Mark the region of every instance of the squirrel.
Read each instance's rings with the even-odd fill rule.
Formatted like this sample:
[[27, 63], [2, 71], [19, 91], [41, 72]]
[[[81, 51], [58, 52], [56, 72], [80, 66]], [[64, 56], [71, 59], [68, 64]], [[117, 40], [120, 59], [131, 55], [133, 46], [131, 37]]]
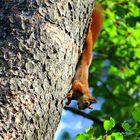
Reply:
[[67, 101], [66, 105], [69, 105], [71, 102], [71, 100], [77, 100], [78, 109], [87, 109], [85, 108], [93, 109], [91, 106], [91, 104], [96, 102], [96, 99], [90, 96], [90, 93], [88, 83], [88, 70], [91, 63], [92, 57], [92, 47], [96, 40], [102, 28], [102, 17], [101, 6], [99, 5], [97, 5], [94, 9], [92, 13], [91, 19], [90, 20], [87, 34], [86, 39], [84, 45], [84, 49], [81, 55], [81, 59], [78, 65], [77, 69], [71, 89], [67, 96], [68, 101]]

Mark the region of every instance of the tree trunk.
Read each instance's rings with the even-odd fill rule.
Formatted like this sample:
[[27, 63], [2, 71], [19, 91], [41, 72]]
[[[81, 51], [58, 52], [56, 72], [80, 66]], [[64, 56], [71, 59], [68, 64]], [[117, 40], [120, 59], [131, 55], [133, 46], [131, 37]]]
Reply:
[[53, 138], [59, 122], [61, 113], [64, 106], [64, 100], [69, 90], [70, 84], [75, 72], [75, 70], [83, 45], [87, 27], [91, 12], [93, 8], [93, 0], [30, 0], [32, 1], [24, 0], [1, 0], [0, 3], [0, 140], [2, 139], [9, 140], [9, 139], [16, 140], [52, 140]]

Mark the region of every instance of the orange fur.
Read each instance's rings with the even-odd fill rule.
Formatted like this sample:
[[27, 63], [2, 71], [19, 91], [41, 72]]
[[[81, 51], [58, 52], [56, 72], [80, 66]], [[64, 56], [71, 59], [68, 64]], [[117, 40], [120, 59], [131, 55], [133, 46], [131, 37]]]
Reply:
[[102, 26], [102, 13], [100, 9], [100, 5], [99, 5], [95, 7], [93, 11], [89, 25], [86, 39], [85, 43], [85, 47], [83, 51], [81, 56], [81, 60], [79, 64], [74, 78], [74, 82], [73, 82], [71, 90], [68, 95], [67, 97], [68, 99], [67, 105], [69, 105], [72, 99], [73, 100], [77, 100], [78, 108], [81, 109], [90, 108], [91, 110], [91, 106], [90, 105], [95, 102], [96, 102], [96, 99], [90, 96], [89, 88], [88, 83], [88, 71], [92, 58], [92, 47], [96, 40], [101, 30]]

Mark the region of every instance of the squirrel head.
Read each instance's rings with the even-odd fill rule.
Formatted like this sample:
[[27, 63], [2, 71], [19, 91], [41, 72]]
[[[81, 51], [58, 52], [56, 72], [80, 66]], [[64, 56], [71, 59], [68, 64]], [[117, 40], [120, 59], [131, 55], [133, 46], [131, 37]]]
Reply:
[[96, 99], [90, 96], [84, 95], [80, 97], [77, 101], [78, 108], [81, 110], [86, 109], [86, 108], [93, 109], [90, 105], [91, 105], [91, 104], [96, 102]]

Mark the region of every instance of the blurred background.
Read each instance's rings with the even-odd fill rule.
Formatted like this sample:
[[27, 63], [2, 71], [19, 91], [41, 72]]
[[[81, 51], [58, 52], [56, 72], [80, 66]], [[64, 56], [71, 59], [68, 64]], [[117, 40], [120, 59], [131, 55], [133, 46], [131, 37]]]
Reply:
[[[111, 136], [118, 132], [122, 135], [123, 139], [132, 140], [137, 140], [140, 136], [140, 1], [138, 0], [105, 0], [103, 1], [99, 0], [95, 3], [101, 3], [103, 12], [104, 18], [103, 28], [99, 38], [94, 46], [93, 53], [93, 60], [89, 72], [89, 81], [91, 94], [99, 101], [95, 104], [93, 104], [94, 109], [92, 110], [87, 109], [83, 111], [79, 111], [77, 108], [76, 102], [73, 102], [70, 107], [66, 107], [63, 111], [60, 123], [57, 132], [55, 136], [55, 140], [70, 140], [75, 139], [82, 140], [90, 138], [90, 134], [94, 138], [98, 140], [107, 134]], [[114, 120], [116, 125], [111, 128], [110, 127], [111, 131], [105, 131], [104, 121], [110, 119], [111, 116]]]

